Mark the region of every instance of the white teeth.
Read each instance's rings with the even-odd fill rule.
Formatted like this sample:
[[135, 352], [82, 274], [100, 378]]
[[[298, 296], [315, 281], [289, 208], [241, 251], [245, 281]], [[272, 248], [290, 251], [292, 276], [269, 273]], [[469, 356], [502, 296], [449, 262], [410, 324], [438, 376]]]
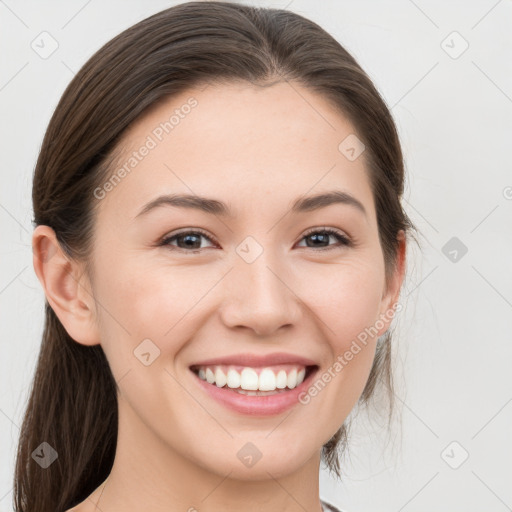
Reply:
[[281, 392], [276, 390], [272, 391], [248, 391], [240, 389], [236, 389], [238, 393], [250, 396], [267, 396], [277, 394]]
[[219, 368], [217, 368], [215, 374], [215, 382], [217, 386], [218, 387], [222, 387], [227, 383], [227, 379], [226, 376], [223, 371]]
[[304, 381], [306, 371], [305, 367], [296, 367], [288, 371], [281, 369], [276, 373], [270, 368], [263, 368], [259, 374], [253, 368], [247, 367], [240, 372], [232, 368], [223, 367], [218, 365], [210, 367], [200, 367], [197, 373], [199, 378], [219, 387], [227, 387], [248, 395], [271, 394], [279, 392], [286, 388], [293, 389], [299, 385]]
[[205, 373], [206, 379], [207, 382], [211, 384], [215, 381], [215, 376], [211, 369], [209, 368], [207, 368]]
[[240, 374], [236, 371], [232, 369], [230, 369], [229, 371], [228, 369], [227, 380], [227, 384], [229, 388], [231, 388], [235, 389], [240, 387], [241, 379], [241, 378]]
[[258, 389], [262, 391], [272, 391], [276, 389], [276, 377], [273, 371], [267, 368], [262, 370], [259, 376], [259, 384]]
[[248, 368], [243, 368], [241, 375], [241, 388], [245, 390], [258, 390], [258, 375], [254, 369]]
[[295, 388], [297, 384], [297, 371], [298, 370], [294, 369], [287, 375], [287, 387], [291, 389]]
[[282, 389], [286, 388], [287, 384], [287, 375], [285, 371], [284, 370], [280, 370], [277, 375], [276, 380], [276, 388], [281, 389]]

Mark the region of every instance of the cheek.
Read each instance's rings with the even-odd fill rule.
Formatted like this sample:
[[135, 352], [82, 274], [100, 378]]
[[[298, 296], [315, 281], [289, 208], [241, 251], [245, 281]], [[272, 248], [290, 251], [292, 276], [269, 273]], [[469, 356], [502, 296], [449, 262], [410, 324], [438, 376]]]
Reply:
[[315, 271], [309, 270], [309, 279], [303, 283], [299, 295], [315, 313], [321, 321], [319, 325], [324, 329], [326, 339], [331, 341], [332, 348], [338, 353], [345, 350], [347, 345], [362, 332], [377, 320], [380, 308], [384, 283], [383, 278], [383, 269], [373, 261], [354, 260], [332, 265], [319, 266]]
[[318, 417], [326, 411], [331, 411], [326, 423], [329, 427], [326, 431], [331, 433], [345, 420], [364, 390], [375, 357], [376, 338], [371, 330], [378, 318], [383, 288], [383, 270], [373, 259], [365, 263], [362, 259], [337, 265], [330, 265], [318, 270], [314, 275], [315, 287], [304, 288], [300, 296], [309, 298], [307, 304], [318, 319], [316, 323], [322, 331], [329, 352], [320, 372], [301, 398], [301, 402], [311, 411], [310, 417]]
[[201, 310], [201, 301], [218, 280], [216, 274], [209, 272], [199, 272], [197, 267], [189, 266], [149, 265], [147, 261], [132, 259], [118, 261], [114, 267], [102, 273], [102, 279], [98, 279], [97, 293], [104, 308], [100, 308], [102, 320], [102, 340], [107, 345], [124, 346], [132, 351], [145, 339], [151, 339], [161, 352], [169, 354], [179, 351], [180, 343], [185, 343], [192, 334], [191, 328], [198, 326], [197, 316]]

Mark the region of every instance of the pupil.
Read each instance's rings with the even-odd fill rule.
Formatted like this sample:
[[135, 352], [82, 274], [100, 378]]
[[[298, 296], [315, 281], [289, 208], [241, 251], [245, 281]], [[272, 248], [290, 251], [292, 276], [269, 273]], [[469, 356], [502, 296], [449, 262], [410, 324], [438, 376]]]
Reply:
[[[322, 242], [328, 242], [328, 235], [324, 234], [314, 234], [310, 236], [315, 240]], [[314, 244], [317, 245], [319, 244]]]
[[[182, 238], [184, 238], [186, 242], [185, 243], [187, 247], [191, 247], [198, 248], [194, 246], [194, 239], [196, 239], [196, 242], [198, 237], [195, 235], [186, 235]], [[192, 243], [188, 243], [191, 242], [191, 238], [192, 239]]]

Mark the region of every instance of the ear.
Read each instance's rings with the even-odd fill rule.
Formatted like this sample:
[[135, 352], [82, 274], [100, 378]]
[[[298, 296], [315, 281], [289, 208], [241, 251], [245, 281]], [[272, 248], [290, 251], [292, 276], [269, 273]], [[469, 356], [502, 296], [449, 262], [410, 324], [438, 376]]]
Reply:
[[91, 290], [90, 282], [80, 264], [69, 257], [62, 249], [56, 237], [54, 230], [48, 226], [40, 225], [35, 228], [32, 238], [33, 264], [35, 272], [44, 290], [47, 301], [72, 339], [83, 345], [95, 345], [100, 343], [98, 330], [96, 324], [96, 303]]
[[398, 302], [399, 297], [405, 275], [406, 263], [406, 239], [404, 231], [400, 230], [397, 236], [398, 243], [399, 243], [397, 251], [396, 262], [392, 275], [390, 276], [383, 292], [381, 303], [380, 314], [379, 318], [384, 325], [379, 331], [378, 336], [380, 336], [387, 331], [395, 315], [395, 312], [401, 308]]

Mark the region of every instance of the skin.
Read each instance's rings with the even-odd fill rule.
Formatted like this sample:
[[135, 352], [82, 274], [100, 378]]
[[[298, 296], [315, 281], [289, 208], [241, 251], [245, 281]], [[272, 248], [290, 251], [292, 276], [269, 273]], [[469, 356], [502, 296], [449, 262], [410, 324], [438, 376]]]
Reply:
[[[373, 324], [397, 302], [404, 274], [405, 240], [401, 240], [398, 263], [391, 279], [386, 284], [382, 249], [379, 242], [376, 214], [363, 154], [351, 162], [337, 149], [341, 141], [356, 130], [322, 97], [296, 84], [280, 82], [266, 88], [240, 82], [197, 88], [159, 103], [133, 124], [123, 138], [121, 165], [172, 112], [193, 96], [199, 103], [98, 205], [92, 259], [92, 276], [85, 275], [82, 263], [68, 259], [57, 244], [54, 232], [47, 226], [36, 227], [33, 237], [34, 267], [49, 302], [71, 337], [83, 345], [101, 344], [119, 386], [119, 433], [115, 462], [108, 480], [72, 511], [93, 511], [102, 490], [100, 509], [106, 512], [141, 510], [164, 511], [235, 511], [244, 510], [321, 511], [318, 482], [321, 448], [341, 426], [362, 393], [372, 365], [377, 338], [387, 330], [392, 319], [386, 320], [376, 336], [306, 405], [299, 404], [281, 414], [264, 418], [239, 414], [214, 401], [199, 386], [188, 366], [198, 361], [230, 354], [287, 352], [311, 358], [319, 364], [321, 376], [364, 330]], [[234, 217], [225, 218], [194, 210], [163, 206], [134, 219], [145, 204], [162, 193], [191, 193], [228, 202]], [[336, 204], [308, 213], [292, 214], [289, 207], [296, 198], [335, 189], [348, 192], [364, 205], [366, 216], [351, 205]], [[198, 238], [199, 253], [174, 240], [171, 246], [157, 246], [159, 240], [184, 228], [203, 228], [213, 239]], [[352, 238], [353, 246], [342, 246], [334, 237], [315, 246], [303, 233], [313, 227], [331, 227]], [[134, 356], [133, 351], [147, 337], [158, 346], [161, 355], [146, 367]], [[248, 235], [255, 239], [264, 252], [250, 265], [235, 250]], [[235, 454], [249, 441], [257, 446], [263, 457], [251, 468], [242, 464]]]

